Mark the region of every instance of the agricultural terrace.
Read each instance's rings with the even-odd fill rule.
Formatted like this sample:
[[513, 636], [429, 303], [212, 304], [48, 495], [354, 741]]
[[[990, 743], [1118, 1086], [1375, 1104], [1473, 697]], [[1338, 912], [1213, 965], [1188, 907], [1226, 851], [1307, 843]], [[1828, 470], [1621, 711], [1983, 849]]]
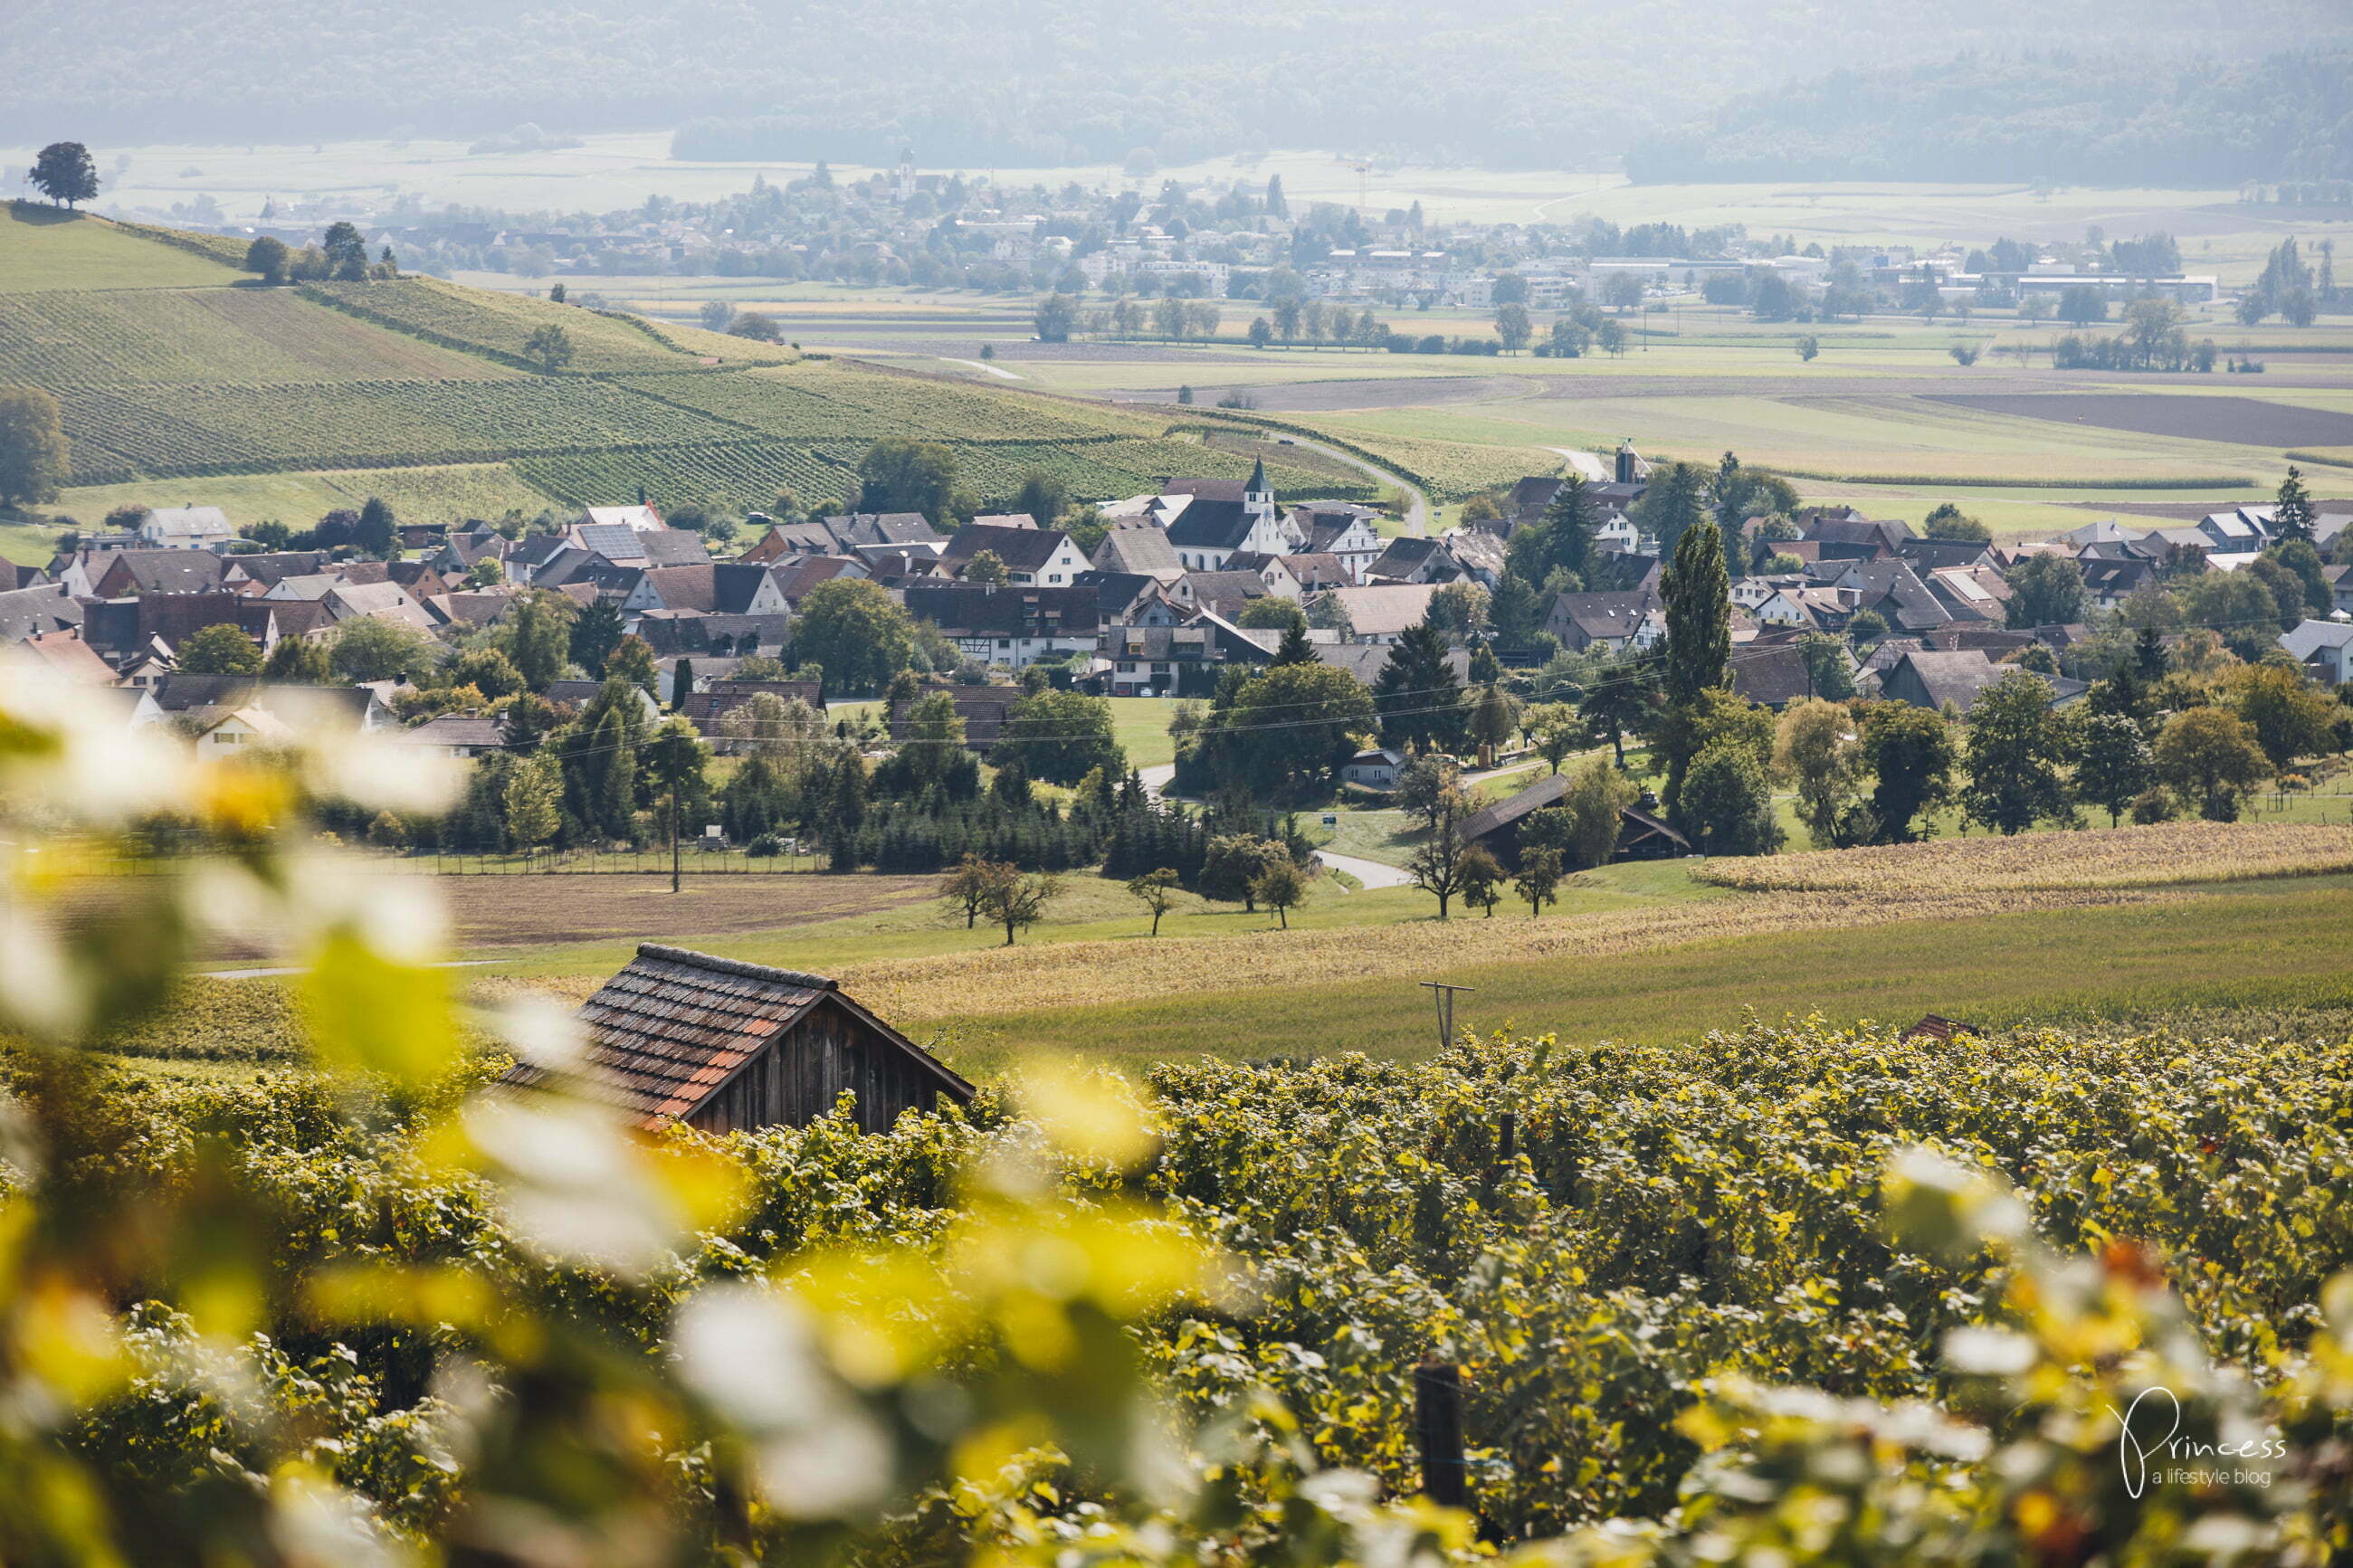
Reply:
[[[205, 240], [19, 206], [0, 228], [0, 379], [43, 386], [61, 401], [75, 479], [61, 504], [77, 516], [130, 502], [185, 501], [189, 479], [223, 480], [214, 500], [239, 522], [296, 519], [375, 494], [434, 519], [609, 501], [644, 490], [659, 502], [763, 506], [784, 486], [817, 500], [852, 493], [857, 462], [875, 438], [902, 435], [944, 443], [958, 455], [961, 479], [987, 503], [1009, 500], [1029, 469], [1054, 472], [1081, 495], [1136, 494], [1173, 471], [1240, 479], [1259, 454], [1170, 434], [1168, 418], [806, 359], [788, 348], [423, 279], [265, 289]], [[1269, 444], [1271, 478], [1287, 497], [1367, 494], [1362, 477], [1290, 464]], [[535, 362], [527, 346], [544, 327], [561, 327], [572, 352], [560, 364]]]

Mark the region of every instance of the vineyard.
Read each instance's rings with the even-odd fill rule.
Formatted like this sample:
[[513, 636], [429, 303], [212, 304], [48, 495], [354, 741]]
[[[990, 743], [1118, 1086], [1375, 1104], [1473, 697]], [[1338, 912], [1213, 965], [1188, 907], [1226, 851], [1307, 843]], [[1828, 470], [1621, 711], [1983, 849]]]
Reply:
[[622, 318], [524, 297], [467, 289], [429, 279], [409, 279], [392, 281], [305, 284], [298, 291], [307, 300], [435, 342], [498, 357], [511, 363], [527, 364], [525, 345], [533, 331], [545, 326], [560, 327], [571, 340], [575, 353], [566, 369], [577, 373], [607, 373], [689, 368], [691, 362], [648, 329]]
[[[0, 250], [0, 381], [21, 380], [53, 391], [63, 409], [79, 507], [153, 500], [144, 482], [303, 473], [327, 492], [397, 493], [432, 518], [507, 509], [523, 486], [533, 500], [583, 506], [645, 491], [659, 500], [763, 507], [784, 487], [814, 499], [850, 499], [858, 463], [874, 440], [895, 436], [943, 442], [958, 455], [961, 483], [987, 505], [1008, 501], [1032, 470], [1053, 473], [1079, 496], [1113, 497], [1152, 489], [1167, 475], [1243, 479], [1249, 458], [1166, 437], [1162, 423], [1107, 407], [848, 366], [804, 363], [792, 350], [420, 279], [261, 289], [164, 231], [20, 221]], [[40, 256], [79, 254], [96, 245], [114, 274], [178, 286], [33, 289]], [[1284, 499], [1369, 494], [1361, 482], [1277, 462], [1269, 476]], [[525, 353], [531, 333], [559, 325], [574, 349], [561, 374], [546, 374]], [[423, 468], [448, 474], [446, 480], [399, 478]], [[263, 500], [253, 516], [280, 516], [280, 505]]]
[[260, 384], [424, 379], [499, 380], [517, 373], [490, 361], [325, 311], [286, 290], [217, 288], [0, 295], [0, 378], [55, 387], [132, 383]]
[[1805, 852], [1769, 857], [1711, 858], [1694, 873], [1704, 882], [1749, 891], [1852, 892], [1893, 895], [2145, 887], [2353, 871], [2353, 830], [2316, 824], [2230, 824], [2183, 822], [2127, 827], [2099, 833], [2047, 833], [1936, 840], [1915, 844]]

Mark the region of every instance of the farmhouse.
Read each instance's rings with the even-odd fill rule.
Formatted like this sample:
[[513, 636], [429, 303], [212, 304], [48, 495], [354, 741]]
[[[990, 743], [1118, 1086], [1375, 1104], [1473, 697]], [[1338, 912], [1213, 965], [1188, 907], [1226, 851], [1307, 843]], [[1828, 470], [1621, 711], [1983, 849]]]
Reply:
[[[833, 1110], [843, 1092], [855, 1096], [857, 1122], [863, 1132], [885, 1132], [904, 1110], [930, 1110], [943, 1096], [959, 1105], [973, 1100], [973, 1086], [843, 993], [830, 978], [648, 943], [578, 1011], [588, 1038], [578, 1087], [641, 1129], [681, 1123], [715, 1133], [808, 1124]], [[552, 1087], [558, 1075], [537, 1063], [517, 1063], [502, 1081], [532, 1089]]]

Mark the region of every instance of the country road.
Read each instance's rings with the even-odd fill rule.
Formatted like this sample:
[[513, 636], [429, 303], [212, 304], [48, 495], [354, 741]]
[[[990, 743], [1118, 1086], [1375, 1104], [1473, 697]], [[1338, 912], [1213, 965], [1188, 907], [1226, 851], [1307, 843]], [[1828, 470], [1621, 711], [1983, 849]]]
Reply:
[[1410, 874], [1398, 868], [1373, 860], [1336, 854], [1327, 849], [1320, 848], [1316, 852], [1317, 858], [1329, 868], [1344, 871], [1356, 879], [1366, 889], [1412, 885], [1414, 880]]
[[1409, 500], [1403, 524], [1409, 536], [1421, 537], [1427, 533], [1430, 516], [1429, 498], [1421, 489], [1392, 472], [1355, 455], [1308, 437], [1286, 435], [1276, 437], [1277, 440], [1328, 457], [1367, 475], [1378, 484], [1393, 487], [1402, 491]]

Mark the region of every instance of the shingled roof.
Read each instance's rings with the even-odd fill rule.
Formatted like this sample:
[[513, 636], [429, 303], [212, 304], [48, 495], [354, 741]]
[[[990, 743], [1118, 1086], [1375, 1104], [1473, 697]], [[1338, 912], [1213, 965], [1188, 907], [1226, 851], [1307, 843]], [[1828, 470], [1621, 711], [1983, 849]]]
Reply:
[[[868, 1048], [891, 1058], [885, 1066], [960, 1102], [971, 1100], [973, 1086], [844, 994], [830, 977], [744, 963], [688, 950], [645, 942], [633, 961], [607, 982], [578, 1011], [589, 1037], [580, 1078], [581, 1091], [613, 1106], [636, 1125], [649, 1128], [689, 1118], [812, 1010], [830, 1001], [849, 1014]], [[506, 1083], [544, 1088], [555, 1075], [536, 1063], [519, 1063], [505, 1074]]]

